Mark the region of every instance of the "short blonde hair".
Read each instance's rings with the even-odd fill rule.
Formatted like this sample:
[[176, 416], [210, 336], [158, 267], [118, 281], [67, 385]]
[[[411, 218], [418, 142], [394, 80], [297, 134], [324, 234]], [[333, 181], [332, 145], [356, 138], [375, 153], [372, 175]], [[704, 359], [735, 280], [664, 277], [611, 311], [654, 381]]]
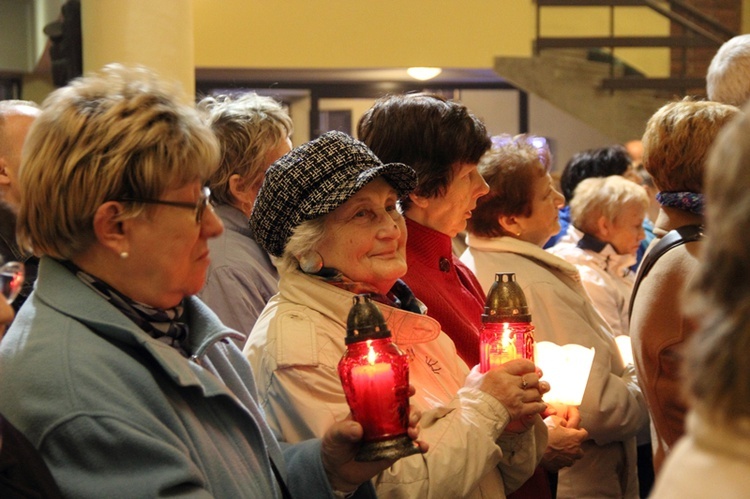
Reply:
[[570, 203], [571, 221], [576, 228], [587, 234], [595, 235], [598, 229], [598, 221], [602, 216], [610, 222], [615, 222], [620, 212], [626, 207], [631, 205], [642, 206], [644, 210], [648, 208], [649, 202], [647, 194], [643, 187], [619, 175], [612, 176], [583, 179], [574, 190], [574, 195]]
[[212, 200], [217, 204], [232, 204], [236, 202], [229, 188], [229, 178], [236, 173], [250, 185], [259, 185], [268, 166], [266, 159], [269, 152], [293, 133], [293, 122], [280, 103], [271, 98], [249, 93], [235, 98], [229, 96], [205, 97], [198, 106], [207, 114], [207, 121], [219, 140], [221, 148], [221, 159], [219, 167], [209, 180], [208, 184], [212, 192]]
[[662, 192], [688, 192], [701, 193], [703, 189], [704, 162], [708, 151], [719, 131], [724, 125], [739, 113], [739, 109], [733, 106], [707, 101], [697, 101], [685, 99], [664, 105], [649, 119], [643, 138], [643, 165], [653, 179], [655, 186]]
[[[20, 172], [21, 202], [18, 219], [18, 238], [22, 245], [40, 255], [68, 259], [87, 249], [94, 240], [93, 221], [97, 209], [105, 202], [127, 198], [144, 198], [157, 199], [168, 189], [181, 187], [193, 181], [205, 181], [216, 168], [219, 160], [219, 147], [215, 138], [193, 107], [179, 102], [177, 89], [158, 80], [154, 73], [142, 67], [128, 68], [114, 63], [96, 74], [77, 79], [49, 95], [42, 105], [42, 112], [33, 125], [26, 140]], [[126, 203], [122, 218], [135, 217], [146, 209], [143, 203]]]

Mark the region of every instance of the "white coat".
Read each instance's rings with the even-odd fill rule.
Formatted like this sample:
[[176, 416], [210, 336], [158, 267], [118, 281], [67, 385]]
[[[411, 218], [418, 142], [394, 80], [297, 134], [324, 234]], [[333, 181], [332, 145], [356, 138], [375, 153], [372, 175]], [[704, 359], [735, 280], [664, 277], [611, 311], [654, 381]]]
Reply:
[[632, 364], [624, 365], [610, 328], [594, 308], [581, 283], [576, 267], [533, 244], [509, 237], [485, 238], [470, 235], [467, 240], [469, 247], [461, 259], [477, 276], [486, 292], [489, 288], [496, 272], [514, 272], [527, 300], [535, 329], [535, 341], [549, 341], [561, 345], [572, 343], [595, 349], [593, 365], [580, 407], [581, 426], [589, 432], [590, 440], [583, 443], [584, 457], [573, 465], [560, 471], [557, 498], [635, 498], [639, 496], [636, 463], [636, 435], [648, 422], [647, 410]]
[[576, 243], [562, 242], [546, 250], [577, 267], [582, 283], [595, 308], [609, 324], [615, 336], [629, 335], [629, 302], [634, 283], [634, 273], [630, 268], [636, 261], [635, 255], [622, 255], [617, 253], [609, 243], [599, 252], [589, 249], [580, 248]]
[[[507, 410], [497, 399], [479, 390], [463, 387], [469, 369], [457, 354], [453, 343], [434, 319], [378, 303], [392, 333], [394, 341], [410, 358], [410, 382], [418, 391], [411, 401], [422, 413], [420, 438], [431, 445], [427, 454], [405, 457], [375, 478], [375, 485], [379, 497], [461, 498], [502, 498], [527, 480], [540, 460], [547, 443], [546, 427], [538, 416], [533, 429], [516, 436], [502, 433], [510, 418]], [[282, 273], [279, 294], [272, 298], [258, 320], [243, 351], [254, 368], [261, 403], [269, 423], [286, 441], [295, 442], [321, 435], [334, 421], [344, 419], [350, 413], [337, 371], [337, 365], [345, 351], [346, 322], [354, 294], [295, 270]]]

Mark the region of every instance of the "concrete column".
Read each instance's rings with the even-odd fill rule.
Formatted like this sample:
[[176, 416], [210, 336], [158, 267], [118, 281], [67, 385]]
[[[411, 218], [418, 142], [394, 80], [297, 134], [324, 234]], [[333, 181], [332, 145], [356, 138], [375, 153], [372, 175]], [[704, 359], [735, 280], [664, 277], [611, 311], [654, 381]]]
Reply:
[[193, 28], [193, 0], [82, 0], [83, 73], [97, 70], [108, 63], [139, 64], [151, 68], [163, 78], [179, 81], [184, 88], [186, 100], [193, 102], [195, 92], [195, 74]]

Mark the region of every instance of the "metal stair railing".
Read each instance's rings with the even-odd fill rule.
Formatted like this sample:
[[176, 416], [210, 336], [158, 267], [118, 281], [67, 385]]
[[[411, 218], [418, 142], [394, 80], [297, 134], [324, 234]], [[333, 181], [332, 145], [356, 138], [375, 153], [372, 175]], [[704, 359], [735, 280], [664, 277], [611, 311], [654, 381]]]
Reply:
[[737, 35], [735, 32], [714, 19], [706, 15], [691, 5], [687, 4], [682, 0], [668, 0], [673, 9], [676, 7], [681, 10], [687, 13], [691, 16], [699, 20], [703, 24], [708, 26], [715, 31], [720, 33], [727, 39], [731, 38]]
[[[686, 89], [702, 87], [706, 84], [704, 77], [690, 77], [686, 74], [687, 60], [687, 50], [694, 48], [717, 47], [736, 34], [711, 17], [707, 16], [682, 0], [667, 0], [660, 2], [653, 0], [536, 0], [537, 9], [536, 26], [536, 39], [534, 43], [534, 53], [538, 55], [543, 49], [569, 48], [610, 49], [610, 77], [602, 80], [602, 88], [612, 90], [645, 89], [686, 91]], [[542, 7], [610, 7], [609, 36], [597, 37], [541, 37], [541, 11]], [[667, 78], [649, 78], [642, 76], [615, 76], [615, 68], [619, 63], [614, 56], [614, 49], [623, 47], [638, 48], [666, 48], [682, 50], [680, 76]], [[633, 6], [647, 7], [683, 28], [686, 34], [671, 36], [614, 36], [615, 11], [616, 7], [635, 7]], [[666, 8], [664, 4], [668, 4], [670, 8]]]

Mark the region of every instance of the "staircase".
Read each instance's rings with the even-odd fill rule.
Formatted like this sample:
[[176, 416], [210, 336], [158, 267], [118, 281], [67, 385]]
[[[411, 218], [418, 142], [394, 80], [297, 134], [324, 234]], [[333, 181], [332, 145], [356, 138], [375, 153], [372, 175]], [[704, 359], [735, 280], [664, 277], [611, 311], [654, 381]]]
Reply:
[[[687, 60], [691, 50], [702, 50], [712, 55], [724, 41], [735, 35], [732, 31], [680, 0], [537, 0], [537, 36], [534, 48], [535, 55], [531, 58], [501, 57], [495, 59], [495, 71], [517, 87], [539, 96], [616, 140], [624, 142], [642, 136], [647, 119], [667, 101], [687, 95], [703, 96], [705, 85], [705, 70], [700, 74], [689, 74]], [[610, 37], [544, 37], [540, 32], [539, 21], [543, 7], [583, 7], [588, 6], [610, 7]], [[672, 27], [672, 36], [665, 37], [647, 36], [614, 36], [614, 18], [616, 7], [647, 7], [670, 20]], [[670, 47], [673, 54], [672, 74], [666, 78], [649, 78], [611, 55], [617, 47], [643, 48]]]
[[611, 75], [609, 64], [589, 61], [585, 50], [567, 49], [543, 51], [540, 55], [531, 58], [515, 57], [500, 57], [495, 59], [494, 70], [514, 85], [551, 103], [615, 140], [622, 142], [642, 137], [647, 119], [672, 96], [667, 92], [650, 90], [634, 90], [626, 92], [613, 92], [601, 88], [601, 81]]

